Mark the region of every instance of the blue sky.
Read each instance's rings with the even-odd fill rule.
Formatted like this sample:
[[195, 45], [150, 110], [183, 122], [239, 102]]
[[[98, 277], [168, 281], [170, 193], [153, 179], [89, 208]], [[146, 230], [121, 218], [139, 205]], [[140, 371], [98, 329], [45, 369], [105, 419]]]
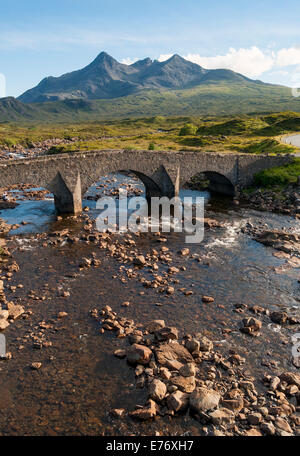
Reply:
[[[120, 61], [129, 63], [140, 58], [150, 57], [162, 60], [172, 54], [177, 53], [207, 68], [231, 68], [255, 79], [288, 85], [300, 85], [300, 2], [292, 0], [283, 1], [273, 0], [259, 1], [233, 0], [208, 2], [200, 0], [122, 0], [52, 0], [48, 2], [33, 0], [12, 0], [0, 3], [0, 72], [6, 78], [6, 95], [17, 96], [35, 85], [43, 78], [50, 75], [56, 76], [86, 66], [103, 49]], [[0, 75], [0, 97], [4, 94], [4, 78]]]

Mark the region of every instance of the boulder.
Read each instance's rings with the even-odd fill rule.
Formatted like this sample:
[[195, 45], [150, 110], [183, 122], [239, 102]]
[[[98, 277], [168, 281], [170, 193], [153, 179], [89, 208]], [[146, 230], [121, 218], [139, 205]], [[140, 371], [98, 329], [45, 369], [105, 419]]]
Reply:
[[192, 409], [199, 413], [205, 412], [216, 409], [218, 407], [221, 397], [219, 393], [214, 390], [204, 387], [199, 387], [193, 391], [190, 397], [190, 405]]
[[124, 409], [113, 409], [111, 412], [112, 416], [114, 416], [116, 418], [120, 418], [125, 416], [126, 414], [126, 410]]
[[261, 432], [257, 429], [256, 428], [252, 428], [246, 431], [245, 432], [245, 436], [254, 437], [260, 437], [262, 436]]
[[167, 391], [167, 389], [166, 385], [162, 381], [158, 379], [154, 379], [150, 384], [149, 389], [149, 397], [159, 402], [163, 400], [166, 395]]
[[20, 305], [16, 305], [12, 303], [8, 302], [10, 303], [7, 303], [7, 307], [9, 314], [9, 318], [13, 319], [14, 320], [20, 317], [25, 311], [24, 307]]
[[0, 330], [4, 330], [5, 329], [9, 326], [9, 322], [4, 318], [0, 318]]
[[192, 363], [188, 363], [184, 365], [179, 369], [179, 375], [183, 376], [184, 377], [188, 377], [195, 376], [196, 372], [195, 365]]
[[126, 350], [120, 349], [118, 349], [114, 351], [114, 356], [118, 357], [118, 358], [122, 359], [126, 357]]
[[243, 326], [241, 329], [241, 331], [247, 334], [252, 336], [256, 336], [259, 335], [259, 332], [262, 326], [262, 322], [259, 320], [254, 318], [254, 317], [251, 317], [243, 319]]
[[181, 249], [178, 253], [182, 256], [186, 256], [189, 255], [190, 251], [188, 248], [183, 248], [185, 249]]
[[261, 424], [260, 428], [263, 433], [270, 436], [275, 435], [276, 430], [274, 424], [265, 422]]
[[199, 340], [200, 346], [200, 351], [205, 352], [210, 352], [213, 348], [213, 342], [205, 336], [201, 336], [196, 338]]
[[178, 390], [167, 397], [167, 405], [170, 410], [172, 410], [176, 412], [183, 412], [188, 408], [189, 404], [189, 396], [188, 394]]
[[224, 408], [222, 408], [214, 411], [209, 414], [213, 424], [217, 425], [221, 425], [227, 423], [231, 424], [235, 421], [235, 416], [233, 412], [228, 409]]
[[135, 257], [133, 261], [134, 265], [141, 266], [139, 267], [145, 266], [146, 262], [146, 260], [144, 256], [143, 255], [139, 255]]
[[299, 388], [300, 386], [300, 374], [292, 372], [285, 372], [280, 375], [280, 379], [286, 382], [290, 385], [290, 384], [297, 385]]
[[168, 380], [170, 379], [172, 375], [168, 368], [164, 367], [161, 367], [159, 371], [160, 373], [160, 375], [163, 379]]
[[165, 366], [171, 369], [176, 369], [176, 364], [178, 370], [184, 364], [189, 362], [193, 362], [193, 358], [189, 352], [185, 347], [181, 345], [177, 342], [171, 342], [167, 344], [163, 344], [158, 347], [154, 349], [155, 356], [157, 361], [160, 365]]
[[132, 344], [127, 351], [127, 361], [131, 364], [140, 364], [144, 365], [149, 364], [150, 361], [152, 356], [152, 351], [147, 347], [142, 345], [136, 344]]
[[185, 344], [185, 346], [190, 353], [199, 352], [200, 350], [200, 343], [197, 339], [193, 338], [194, 339], [187, 340]]
[[288, 422], [284, 419], [281, 417], [277, 417], [275, 421], [275, 427], [280, 430], [291, 434], [293, 431], [290, 426]]
[[279, 311], [275, 311], [270, 314], [270, 318], [272, 321], [273, 322], [277, 324], [284, 324], [288, 322], [288, 314], [285, 312]]
[[180, 376], [175, 376], [170, 379], [170, 382], [183, 392], [190, 393], [194, 391], [196, 386], [195, 377], [193, 376], [188, 377], [184, 377], [179, 375]]
[[238, 398], [228, 399], [223, 399], [222, 401], [222, 407], [230, 410], [236, 413], [239, 413], [244, 407], [244, 401], [242, 397], [236, 397]]
[[252, 412], [254, 413], [250, 413], [247, 418], [248, 423], [252, 425], [256, 425], [260, 424], [262, 420], [262, 416], [261, 414], [257, 412]]
[[174, 340], [178, 339], [178, 332], [177, 328], [173, 327], [163, 327], [159, 329], [155, 331], [154, 330], [155, 337], [156, 337], [158, 341], [163, 341]]
[[2, 309], [1, 311], [0, 309], [0, 319], [5, 319], [6, 321], [9, 317], [9, 314], [8, 310], [6, 310]]
[[158, 331], [165, 327], [165, 323], [164, 320], [155, 320], [151, 321], [145, 325], [145, 328], [148, 332], [152, 334], [153, 333], [156, 331]]

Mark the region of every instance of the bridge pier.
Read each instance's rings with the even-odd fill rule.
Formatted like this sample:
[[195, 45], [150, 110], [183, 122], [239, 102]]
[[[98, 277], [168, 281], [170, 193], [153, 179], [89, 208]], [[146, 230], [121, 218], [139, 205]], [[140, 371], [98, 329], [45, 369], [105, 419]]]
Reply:
[[73, 193], [69, 192], [65, 192], [65, 193], [58, 195], [54, 195], [54, 201], [56, 212], [59, 214], [71, 214], [76, 215], [81, 213], [82, 211], [82, 203], [81, 194], [80, 196], [75, 192]]
[[143, 183], [145, 187], [146, 198], [149, 202], [152, 197], [161, 197], [165, 196], [171, 198], [178, 196], [179, 192], [179, 166], [172, 172], [172, 179], [170, 174], [163, 165], [160, 165], [150, 177], [142, 173], [136, 171], [132, 171]]
[[72, 179], [64, 179], [59, 171], [56, 176], [53, 180], [48, 187], [52, 192], [54, 196], [54, 201], [56, 212], [59, 214], [72, 214], [76, 215], [82, 212], [82, 202], [81, 183], [80, 174], [78, 173], [76, 177]]

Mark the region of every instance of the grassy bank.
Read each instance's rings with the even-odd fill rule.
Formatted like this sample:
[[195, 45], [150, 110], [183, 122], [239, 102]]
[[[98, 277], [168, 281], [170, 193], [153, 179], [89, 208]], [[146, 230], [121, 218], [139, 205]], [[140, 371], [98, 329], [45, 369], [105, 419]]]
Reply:
[[287, 187], [288, 185], [293, 184], [297, 182], [298, 176], [300, 176], [300, 158], [295, 158], [294, 162], [290, 164], [280, 167], [273, 168], [266, 170], [262, 171], [255, 176], [255, 184], [257, 187], [270, 189]]

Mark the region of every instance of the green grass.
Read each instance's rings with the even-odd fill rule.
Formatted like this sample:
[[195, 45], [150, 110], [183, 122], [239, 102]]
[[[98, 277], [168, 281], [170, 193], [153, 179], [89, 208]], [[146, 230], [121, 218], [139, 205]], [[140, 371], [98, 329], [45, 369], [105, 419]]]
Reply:
[[269, 154], [274, 155], [283, 154], [287, 154], [295, 152], [295, 148], [291, 146], [279, 143], [280, 142], [275, 139], [265, 139], [265, 140], [251, 144], [243, 149], [243, 152], [253, 154]]
[[195, 125], [191, 124], [188, 123], [181, 128], [179, 132], [179, 136], [184, 136], [195, 135], [197, 131], [197, 127]]
[[300, 159], [296, 158], [293, 163], [280, 167], [273, 168], [266, 170], [262, 171], [255, 176], [254, 182], [257, 187], [265, 188], [284, 187], [297, 182], [297, 179], [300, 174]]
[[[31, 147], [42, 141], [53, 139], [68, 141], [62, 144], [53, 145], [49, 151], [50, 154], [69, 152], [109, 149], [170, 150], [193, 150], [201, 152], [225, 152], [259, 154], [276, 154], [291, 153], [296, 149], [291, 146], [280, 143], [270, 132], [270, 136], [266, 138], [266, 125], [272, 126], [279, 124], [284, 125], [297, 131], [297, 125], [293, 120], [299, 118], [297, 113], [288, 112], [268, 115], [211, 116], [179, 116], [175, 117], [157, 116], [79, 123], [53, 124], [28, 124], [10, 123], [0, 124], [0, 148], [7, 145], [20, 145], [24, 147]], [[289, 133], [289, 130], [280, 129], [285, 133]], [[73, 142], [68, 142], [71, 138]], [[300, 133], [300, 125], [298, 129]]]
[[206, 135], [239, 135], [250, 134], [263, 128], [267, 126], [266, 122], [264, 122], [261, 118], [257, 117], [250, 118], [237, 118], [233, 119], [220, 123], [216, 123], [208, 127], [204, 125], [198, 128], [197, 134]]

